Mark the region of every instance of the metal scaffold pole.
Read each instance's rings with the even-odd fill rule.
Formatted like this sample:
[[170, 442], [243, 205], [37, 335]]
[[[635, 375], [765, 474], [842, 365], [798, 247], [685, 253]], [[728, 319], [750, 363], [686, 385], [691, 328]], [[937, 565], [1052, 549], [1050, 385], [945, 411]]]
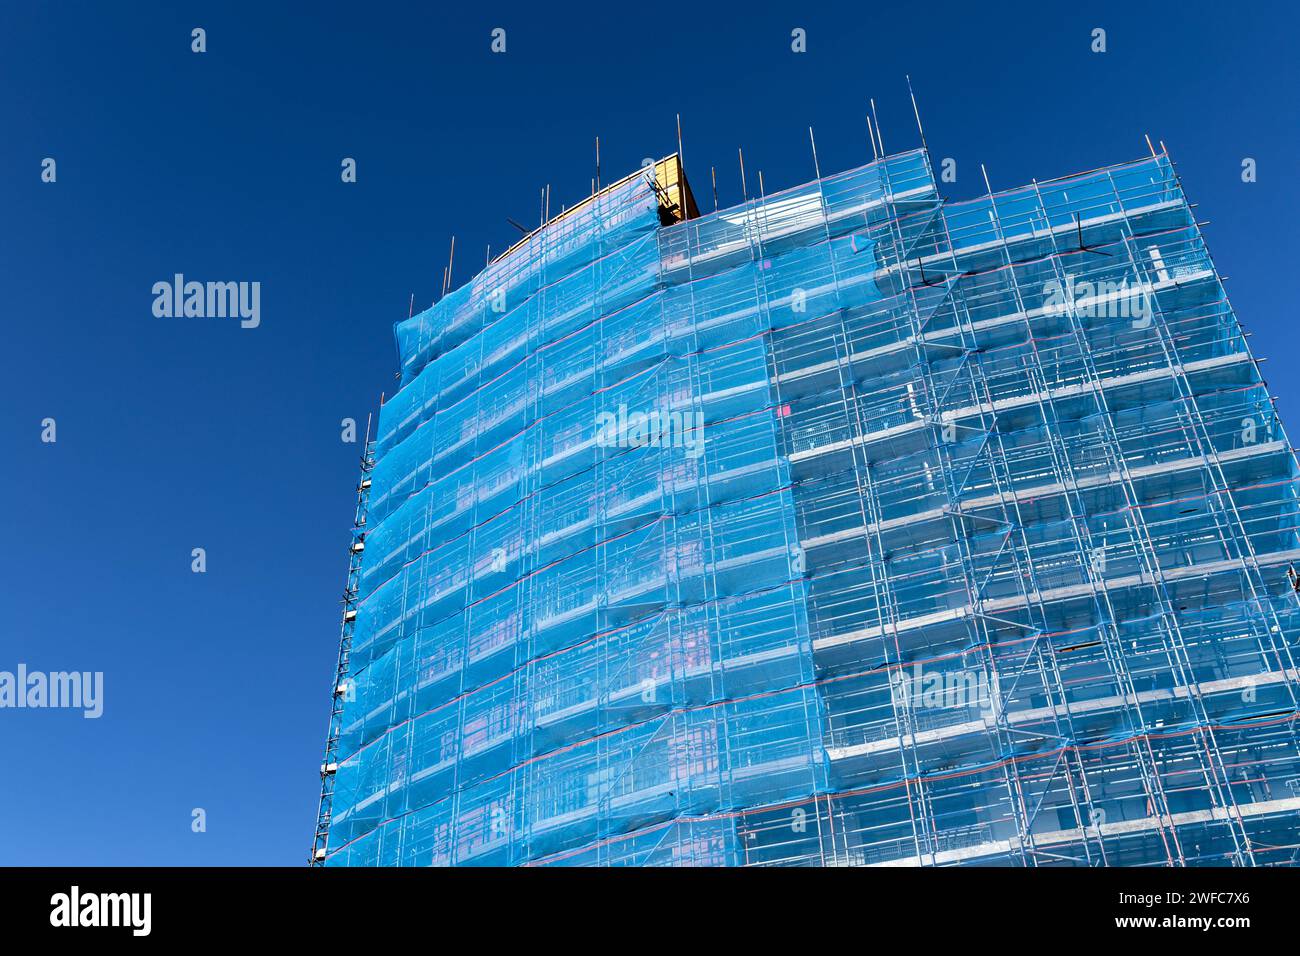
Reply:
[[349, 555], [347, 583], [342, 602], [343, 607], [337, 665], [332, 690], [331, 711], [323, 760], [320, 768], [321, 790], [316, 829], [309, 865], [323, 866], [328, 853], [328, 843], [338, 765], [338, 748], [345, 705], [355, 694], [349, 675], [350, 653], [358, 606], [371, 478], [375, 460], [371, 436], [372, 416], [368, 415], [363, 448]]

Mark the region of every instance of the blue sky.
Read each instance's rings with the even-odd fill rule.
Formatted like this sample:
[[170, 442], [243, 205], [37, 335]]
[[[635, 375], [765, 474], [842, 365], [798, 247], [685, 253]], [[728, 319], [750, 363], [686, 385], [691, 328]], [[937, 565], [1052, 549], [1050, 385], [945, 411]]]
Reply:
[[[6, 5], [0, 13], [0, 288], [5, 314], [0, 437], [11, 465], [0, 669], [103, 671], [104, 716], [87, 721], [76, 711], [0, 710], [0, 864], [302, 864], [308, 855], [315, 814], [359, 447], [340, 441], [340, 419], [364, 417], [394, 385], [393, 322], [435, 297], [454, 233], [457, 285], [518, 235], [505, 217], [536, 223], [539, 188], [551, 183], [553, 209], [587, 194], [599, 134], [606, 181], [676, 148], [675, 114], [682, 113], [687, 171], [703, 207], [712, 208], [709, 167], [716, 164], [722, 204], [740, 200], [737, 146], [771, 192], [812, 178], [807, 126], [814, 126], [824, 173], [863, 164], [870, 156], [864, 117], [873, 96], [891, 152], [919, 145], [903, 74], [911, 73], [933, 157], [957, 160], [953, 199], [982, 193], [981, 161], [996, 190], [1134, 158], [1145, 152], [1144, 132], [1169, 146], [1256, 352], [1288, 422], [1300, 404], [1291, 271], [1297, 255], [1298, 62], [1292, 45], [1300, 19], [1292, 4], [848, 4], [574, 5], [563, 13], [542, 4], [395, 4], [143, 3], [120, 6], [55, 2]], [[201, 280], [261, 282], [261, 325], [243, 330], [235, 319], [155, 318], [151, 286], [177, 273]], [[357, 159], [358, 182], [341, 183], [342, 158]], [[191, 53], [192, 28], [207, 30], [207, 53]], [[191, 549], [206, 549], [207, 573], [191, 573]], [[1257, 160], [1258, 182], [1241, 182], [1242, 158]], [[1107, 53], [1090, 52], [1093, 28], [1107, 30]], [[493, 28], [506, 29], [506, 54], [490, 53]], [[57, 443], [41, 443], [42, 419], [56, 419]], [[791, 52], [793, 28], [807, 30], [807, 53]], [[40, 181], [44, 158], [57, 160], [57, 182]], [[207, 832], [191, 832], [192, 809], [206, 810]]]

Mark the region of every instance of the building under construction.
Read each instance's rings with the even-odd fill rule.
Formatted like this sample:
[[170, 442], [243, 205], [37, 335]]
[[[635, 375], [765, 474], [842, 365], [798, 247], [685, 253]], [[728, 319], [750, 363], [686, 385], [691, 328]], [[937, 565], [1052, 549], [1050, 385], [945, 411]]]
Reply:
[[1290, 567], [1299, 557], [1296, 461], [1167, 154], [957, 203], [942, 199], [925, 150], [915, 150], [701, 216], [675, 155], [611, 185], [529, 234], [462, 287], [396, 327], [402, 388], [383, 405], [363, 463], [313, 862], [331, 865], [1288, 865], [1300, 860], [1300, 759], [1296, 727], [1300, 609]]

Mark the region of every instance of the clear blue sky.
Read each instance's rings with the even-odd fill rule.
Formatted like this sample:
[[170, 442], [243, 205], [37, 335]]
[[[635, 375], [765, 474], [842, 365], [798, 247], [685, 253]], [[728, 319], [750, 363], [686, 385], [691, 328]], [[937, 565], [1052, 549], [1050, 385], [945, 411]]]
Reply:
[[[5, 346], [0, 434], [9, 464], [0, 669], [104, 671], [105, 715], [0, 709], [0, 864], [302, 864], [312, 836], [359, 448], [339, 441], [341, 418], [366, 418], [397, 369], [390, 324], [435, 295], [454, 232], [458, 283], [517, 235], [505, 217], [535, 224], [540, 186], [551, 183], [553, 209], [587, 193], [599, 133], [606, 180], [675, 149], [675, 113], [682, 113], [687, 169], [702, 205], [710, 209], [709, 165], [716, 164], [722, 203], [739, 201], [738, 145], [771, 192], [812, 178], [807, 126], [814, 125], [823, 172], [856, 166], [870, 158], [863, 118], [874, 95], [890, 150], [919, 145], [903, 75], [911, 72], [933, 157], [957, 159], [956, 199], [983, 192], [980, 161], [997, 189], [1126, 160], [1145, 153], [1144, 131], [1169, 145], [1222, 271], [1287, 421], [1300, 429], [1300, 344], [1294, 319], [1299, 140], [1295, 4], [1129, 3], [805, 4], [601, 4], [561, 13], [544, 4], [295, 4], [291, 14], [270, 3], [6, 3], [0, 14], [0, 288]], [[193, 279], [261, 282], [261, 327], [242, 331], [234, 320], [154, 317], [151, 286], [179, 272]], [[1242, 157], [1258, 160], [1258, 183], [1241, 183]], [[340, 182], [342, 158], [358, 160], [358, 183]], [[1090, 53], [1092, 28], [1106, 28], [1108, 53]], [[40, 443], [43, 418], [57, 419], [57, 444]], [[192, 54], [190, 30], [206, 28], [208, 52]], [[208, 573], [191, 573], [193, 547], [207, 549]], [[506, 29], [507, 53], [489, 52], [492, 28]], [[807, 54], [790, 52], [793, 28], [807, 30]], [[57, 160], [57, 183], [40, 182], [43, 158]], [[190, 832], [194, 807], [207, 810], [208, 832]]]

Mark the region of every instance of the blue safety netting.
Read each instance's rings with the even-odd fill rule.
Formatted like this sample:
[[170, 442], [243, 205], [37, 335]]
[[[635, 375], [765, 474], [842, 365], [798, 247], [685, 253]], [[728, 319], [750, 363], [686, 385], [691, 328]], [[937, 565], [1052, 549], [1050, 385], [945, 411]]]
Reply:
[[960, 203], [942, 203], [925, 154], [918, 150], [676, 225], [663, 226], [653, 171], [629, 177], [534, 233], [459, 290], [396, 327], [403, 386], [381, 409], [329, 841], [330, 864], [899, 864], [1285, 863], [1296, 853], [1300, 773], [1295, 734], [1297, 609], [1284, 569], [1299, 555], [1295, 459], [1166, 156]]

